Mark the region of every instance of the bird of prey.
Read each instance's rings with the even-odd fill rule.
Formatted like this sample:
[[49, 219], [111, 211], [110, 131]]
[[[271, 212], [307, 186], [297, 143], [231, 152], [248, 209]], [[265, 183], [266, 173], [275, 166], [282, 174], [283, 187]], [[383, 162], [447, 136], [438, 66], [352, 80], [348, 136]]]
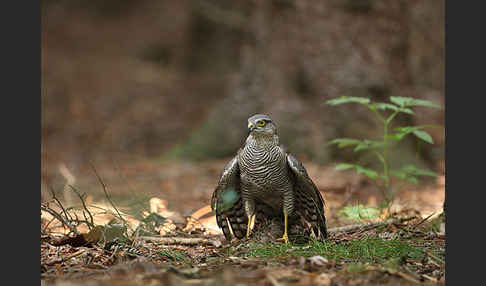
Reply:
[[289, 243], [288, 235], [289, 221], [300, 221], [317, 239], [326, 239], [327, 233], [324, 212], [324, 201], [318, 189], [309, 176], [301, 162], [290, 153], [280, 144], [275, 124], [268, 115], [257, 114], [248, 118], [248, 128], [249, 134], [244, 145], [227, 164], [212, 195], [211, 206], [216, 212], [217, 224], [222, 230], [227, 240], [231, 240], [232, 234], [237, 238], [249, 237], [254, 226], [256, 215], [272, 216], [277, 217], [283, 214], [284, 224], [284, 234], [277, 240]]

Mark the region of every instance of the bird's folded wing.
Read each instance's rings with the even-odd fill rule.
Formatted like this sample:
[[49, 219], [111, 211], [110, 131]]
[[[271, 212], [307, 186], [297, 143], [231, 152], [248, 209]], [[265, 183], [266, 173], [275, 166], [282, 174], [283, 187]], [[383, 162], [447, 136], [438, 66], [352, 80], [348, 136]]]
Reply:
[[225, 167], [217, 186], [212, 194], [211, 205], [212, 210], [216, 210], [216, 218], [218, 226], [222, 229], [225, 236], [229, 241], [232, 234], [238, 238], [243, 238], [246, 229], [247, 219], [244, 211], [241, 197], [240, 172], [238, 162], [238, 156], [235, 156]]
[[298, 194], [296, 194], [300, 204], [299, 208], [308, 208], [306, 219], [313, 223], [317, 223], [317, 225], [313, 225], [313, 227], [318, 227], [318, 229], [314, 229], [319, 231], [323, 237], [327, 236], [326, 226], [324, 214], [324, 201], [320, 192], [317, 187], [308, 175], [306, 170], [300, 161], [288, 152], [286, 152], [287, 158], [287, 163], [292, 173], [295, 180], [294, 187], [294, 191]]

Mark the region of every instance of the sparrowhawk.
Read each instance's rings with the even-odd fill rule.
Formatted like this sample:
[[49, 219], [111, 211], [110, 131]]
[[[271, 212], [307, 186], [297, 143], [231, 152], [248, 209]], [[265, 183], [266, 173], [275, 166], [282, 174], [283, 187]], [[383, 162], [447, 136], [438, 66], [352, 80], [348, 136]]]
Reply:
[[269, 116], [261, 114], [257, 114], [248, 118], [248, 126], [249, 134], [243, 147], [239, 149], [236, 155], [225, 167], [213, 193], [211, 203], [212, 209], [216, 211], [217, 224], [222, 229], [226, 239], [231, 240], [232, 234], [239, 239], [249, 236], [255, 223], [256, 215], [278, 216], [283, 213], [284, 223], [284, 235], [279, 239], [288, 243], [288, 235], [289, 221], [300, 222], [319, 239], [326, 239], [327, 233], [324, 212], [324, 201], [318, 189], [308, 175], [302, 163], [291, 154], [280, 144], [275, 124]]

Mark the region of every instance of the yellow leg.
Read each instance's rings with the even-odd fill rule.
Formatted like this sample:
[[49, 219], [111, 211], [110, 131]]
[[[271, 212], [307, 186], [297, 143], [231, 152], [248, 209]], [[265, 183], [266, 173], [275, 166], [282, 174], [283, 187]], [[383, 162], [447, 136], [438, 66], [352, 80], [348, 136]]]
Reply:
[[254, 226], [255, 220], [256, 215], [254, 214], [250, 216], [248, 216], [248, 221], [246, 237], [249, 238], [250, 233]]
[[281, 241], [283, 240], [287, 245], [289, 242], [287, 230], [288, 228], [288, 215], [286, 211], [284, 209], [284, 232], [283, 237], [276, 240]]

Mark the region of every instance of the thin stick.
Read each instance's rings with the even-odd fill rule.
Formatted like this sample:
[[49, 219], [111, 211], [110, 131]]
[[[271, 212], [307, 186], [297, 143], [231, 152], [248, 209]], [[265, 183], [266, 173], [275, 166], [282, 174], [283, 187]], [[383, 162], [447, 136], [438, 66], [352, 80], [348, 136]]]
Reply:
[[55, 192], [52, 186], [50, 186], [49, 189], [53, 198], [62, 210], [64, 214], [67, 219], [72, 220], [72, 218], [68, 213], [62, 204], [57, 197], [56, 198]]
[[437, 260], [442, 264], [444, 264], [444, 260], [443, 260], [435, 255], [426, 250], [423, 251], [429, 256]]
[[370, 266], [368, 266], [367, 269], [370, 270], [378, 271], [388, 273], [392, 275], [396, 275], [401, 277], [408, 281], [409, 281], [416, 284], [421, 284], [421, 282], [413, 277], [409, 275], [399, 271], [392, 269], [380, 267]]
[[275, 278], [274, 276], [269, 273], [268, 274], [267, 272], [266, 277], [270, 282], [273, 286], [282, 286], [282, 284], [278, 282]]
[[390, 274], [394, 274], [399, 276], [403, 278], [404, 278], [404, 279], [416, 284], [423, 284], [418, 280], [417, 280], [411, 276], [399, 271], [394, 272], [394, 271], [392, 272], [388, 271]]
[[438, 283], [438, 279], [435, 278], [427, 275], [426, 274], [422, 274], [422, 278], [423, 277], [435, 283]]
[[57, 264], [59, 264], [70, 259], [80, 255], [86, 252], [85, 248], [80, 250], [67, 256], [63, 258], [58, 259], [54, 259], [45, 263], [45, 265], [51, 266]]
[[420, 222], [412, 226], [412, 229], [414, 229], [426, 221], [436, 213], [434, 212], [428, 216], [420, 221]]
[[41, 205], [41, 210], [43, 210], [47, 212], [60, 221], [63, 225], [67, 226], [70, 230], [72, 232], [76, 234], [79, 234], [75, 227], [73, 226], [68, 222], [58, 213], [50, 208], [46, 206]]
[[[82, 203], [84, 209], [88, 214], [90, 218], [91, 225], [88, 224], [89, 229], [91, 229], [93, 225], [94, 227], [94, 222], [93, 217], [91, 213], [88, 209], [84, 200], [81, 195], [74, 186], [73, 186], [69, 184], [68, 186], [77, 194], [80, 199]], [[83, 213], [84, 215], [84, 212]]]
[[90, 165], [92, 168], [99, 181], [102, 186], [104, 192], [109, 202], [115, 210], [120, 219], [125, 222], [125, 221], [114, 204], [111, 200], [110, 196], [109, 196], [107, 191], [107, 187], [99, 175], [94, 166], [90, 161]]
[[174, 237], [168, 237], [146, 236], [141, 236], [137, 239], [147, 241], [153, 241], [162, 243], [167, 244], [174, 244], [189, 245], [206, 244], [210, 244], [216, 247], [217, 247], [221, 246], [221, 242], [217, 240], [211, 240], [204, 238], [196, 238]]
[[47, 230], [49, 226], [52, 222], [53, 221], [57, 218], [53, 217], [45, 226], [44, 229], [47, 233]]
[[413, 216], [410, 216], [412, 217], [398, 218], [394, 218], [386, 220], [387, 221], [369, 223], [365, 224], [357, 224], [340, 227], [330, 228], [327, 233], [349, 232], [353, 232], [361, 230], [366, 230], [374, 228], [381, 226], [395, 223], [399, 223], [411, 220], [417, 217]]

